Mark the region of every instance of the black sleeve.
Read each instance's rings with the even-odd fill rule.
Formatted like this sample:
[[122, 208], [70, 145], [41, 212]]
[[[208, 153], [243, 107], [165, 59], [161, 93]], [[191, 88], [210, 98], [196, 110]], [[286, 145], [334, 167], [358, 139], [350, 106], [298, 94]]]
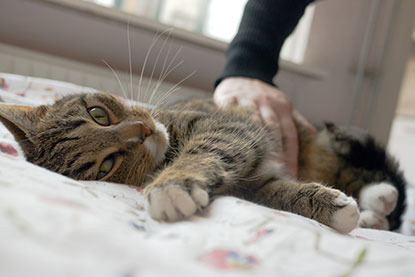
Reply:
[[226, 54], [227, 60], [223, 72], [215, 84], [216, 87], [225, 77], [238, 76], [256, 78], [273, 85], [272, 80], [278, 70], [279, 53], [285, 40], [291, 33], [304, 13], [305, 7], [314, 0], [249, 0], [246, 4], [239, 28], [238, 32], [230, 44]]

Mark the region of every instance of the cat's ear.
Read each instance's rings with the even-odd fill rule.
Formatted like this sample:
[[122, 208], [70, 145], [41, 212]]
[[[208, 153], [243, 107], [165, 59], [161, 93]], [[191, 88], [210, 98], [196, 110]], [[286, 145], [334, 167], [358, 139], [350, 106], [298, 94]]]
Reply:
[[5, 126], [12, 134], [23, 149], [26, 154], [35, 149], [35, 145], [32, 139], [33, 134], [37, 134], [37, 128], [40, 121], [45, 115], [48, 108], [48, 106], [44, 105], [33, 107], [30, 106], [14, 105], [0, 103], [0, 120]]

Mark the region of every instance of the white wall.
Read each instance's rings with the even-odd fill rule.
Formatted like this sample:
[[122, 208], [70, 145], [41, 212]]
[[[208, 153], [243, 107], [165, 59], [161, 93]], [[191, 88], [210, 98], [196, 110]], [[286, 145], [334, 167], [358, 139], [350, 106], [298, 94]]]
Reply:
[[[317, 81], [303, 78], [284, 72], [277, 77], [277, 81], [284, 90], [289, 92], [298, 109], [304, 112], [306, 116], [313, 119], [328, 120], [344, 124], [348, 124], [352, 116], [353, 102], [357, 70], [369, 17], [373, 3], [378, 1], [380, 5], [376, 11], [374, 30], [370, 35], [372, 38], [369, 44], [367, 62], [364, 67], [361, 87], [357, 98], [356, 111], [351, 121], [352, 125], [360, 126], [367, 129], [385, 143], [387, 141], [397, 99], [406, 59], [409, 53], [411, 27], [415, 16], [415, 0], [399, 0], [395, 1], [381, 0], [364, 1], [356, 0], [331, 0], [317, 2], [308, 48], [305, 57], [305, 63], [323, 69], [329, 75], [323, 80]], [[373, 99], [372, 110], [371, 103]]]

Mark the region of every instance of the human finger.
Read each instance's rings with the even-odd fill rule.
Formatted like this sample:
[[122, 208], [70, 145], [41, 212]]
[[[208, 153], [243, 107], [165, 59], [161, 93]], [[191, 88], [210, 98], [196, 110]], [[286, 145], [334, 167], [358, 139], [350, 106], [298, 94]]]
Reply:
[[260, 107], [259, 108], [259, 113], [261, 117], [263, 122], [268, 128], [272, 133], [277, 145], [281, 145], [282, 147], [282, 135], [279, 120], [277, 114], [270, 107], [266, 106], [262, 106]]
[[233, 106], [238, 104], [238, 100], [236, 96], [231, 96], [225, 95], [217, 96], [215, 93], [214, 97], [214, 101], [216, 105], [220, 107]]
[[272, 98], [268, 100], [274, 100], [272, 104], [275, 111], [278, 117], [280, 126], [281, 135], [283, 139], [283, 144], [285, 160], [287, 167], [291, 173], [292, 177], [296, 177], [298, 172], [298, 138], [297, 129], [294, 122], [293, 115], [293, 107], [291, 103], [288, 99], [284, 98]]
[[293, 116], [300, 124], [306, 128], [313, 134], [317, 134], [318, 132], [316, 128], [311, 124], [309, 122], [305, 117], [296, 110], [293, 111]]
[[285, 158], [287, 165], [288, 169], [290, 170], [293, 177], [297, 177], [298, 171], [298, 137], [297, 130], [293, 121], [293, 119], [290, 114], [285, 113], [283, 114], [278, 114], [280, 121], [281, 130], [282, 136], [284, 140], [284, 146]]
[[261, 117], [261, 115], [258, 109], [256, 109], [258, 108], [254, 109], [252, 113], [251, 118], [252, 121], [260, 126], [262, 126], [264, 123]]

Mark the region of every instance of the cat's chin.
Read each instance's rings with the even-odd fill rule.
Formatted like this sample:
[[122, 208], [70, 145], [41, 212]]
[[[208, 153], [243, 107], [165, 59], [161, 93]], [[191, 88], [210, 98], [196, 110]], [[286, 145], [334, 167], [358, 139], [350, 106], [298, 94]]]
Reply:
[[155, 122], [155, 128], [156, 126], [154, 133], [145, 140], [143, 144], [150, 153], [153, 158], [154, 162], [154, 166], [158, 165], [164, 160], [165, 156], [169, 143], [169, 136], [167, 130], [164, 125], [156, 121]]

